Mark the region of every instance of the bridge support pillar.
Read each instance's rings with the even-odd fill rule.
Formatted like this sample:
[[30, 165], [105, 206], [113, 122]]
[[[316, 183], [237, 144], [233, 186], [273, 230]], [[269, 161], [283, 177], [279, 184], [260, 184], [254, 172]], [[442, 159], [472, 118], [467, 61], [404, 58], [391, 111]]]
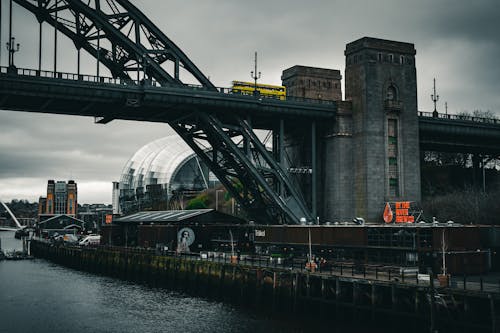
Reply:
[[355, 203], [355, 215], [372, 222], [381, 221], [385, 202], [404, 201], [420, 201], [419, 128], [417, 102], [417, 89], [414, 44], [364, 37], [347, 45], [345, 53], [346, 57], [346, 70], [345, 74], [346, 100], [352, 100], [353, 171]]

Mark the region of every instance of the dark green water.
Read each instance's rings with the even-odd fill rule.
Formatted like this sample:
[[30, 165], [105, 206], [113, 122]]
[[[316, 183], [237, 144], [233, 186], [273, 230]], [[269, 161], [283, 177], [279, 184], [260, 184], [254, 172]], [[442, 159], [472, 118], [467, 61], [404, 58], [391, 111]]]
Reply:
[[[257, 314], [250, 310], [238, 308], [227, 304], [190, 296], [180, 293], [136, 284], [112, 278], [94, 275], [65, 268], [40, 259], [23, 261], [0, 261], [0, 332], [137, 332], [141, 333], [156, 332], [324, 332], [374, 332], [373, 328], [367, 329], [348, 327], [339, 325], [324, 327], [322, 323], [298, 321], [292, 319], [274, 318], [265, 314]], [[0, 232], [3, 249], [21, 248], [21, 242], [14, 239], [12, 232]]]

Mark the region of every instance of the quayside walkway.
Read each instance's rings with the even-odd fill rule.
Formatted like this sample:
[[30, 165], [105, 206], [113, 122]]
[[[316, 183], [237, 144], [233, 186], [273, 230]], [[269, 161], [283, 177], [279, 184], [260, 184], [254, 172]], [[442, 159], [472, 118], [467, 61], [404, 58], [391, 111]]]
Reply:
[[500, 304], [499, 286], [484, 279], [482, 283], [466, 279], [465, 287], [453, 279], [449, 286], [439, 286], [434, 278], [427, 281], [414, 275], [373, 267], [360, 268], [346, 263], [339, 263], [317, 272], [306, 271], [302, 262], [280, 263], [276, 260], [266, 260], [262, 257], [241, 257], [239, 261], [223, 256], [177, 255], [167, 252], [119, 247], [107, 247], [85, 248], [51, 244], [34, 240], [31, 245], [33, 255], [72, 268], [172, 289], [179, 289], [192, 294], [208, 297], [292, 315], [308, 315], [320, 320], [362, 319], [376, 323], [389, 321], [397, 327], [414, 327], [416, 333], [431, 329], [446, 332], [491, 332], [495, 330], [500, 319], [496, 310]]

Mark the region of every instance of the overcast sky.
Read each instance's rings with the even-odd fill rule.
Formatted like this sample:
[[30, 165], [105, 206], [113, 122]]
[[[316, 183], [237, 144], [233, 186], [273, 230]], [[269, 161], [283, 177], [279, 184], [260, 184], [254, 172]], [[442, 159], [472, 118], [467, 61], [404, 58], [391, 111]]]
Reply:
[[[344, 70], [344, 44], [366, 36], [414, 43], [417, 51], [418, 102], [420, 111], [432, 111], [432, 79], [436, 77], [439, 96], [438, 109], [444, 112], [444, 102], [448, 101], [449, 113], [476, 110], [489, 110], [500, 115], [500, 67], [498, 63], [500, 52], [500, 0], [455, 1], [425, 0], [362, 0], [313, 0], [305, 1], [291, 0], [255, 1], [231, 0], [132, 0], [168, 37], [176, 43], [212, 82], [218, 86], [229, 86], [231, 80], [250, 80], [254, 51], [259, 53], [259, 69], [262, 73], [262, 83], [280, 84], [281, 71], [295, 64]], [[0, 199], [8, 201], [13, 198], [35, 200], [45, 193], [47, 179], [65, 180], [74, 179], [78, 182], [80, 203], [111, 203], [111, 182], [119, 179], [123, 166], [134, 152], [148, 142], [171, 133], [167, 125], [114, 121], [106, 125], [94, 125], [91, 118], [0, 111]], [[14, 4], [14, 35], [22, 48], [16, 55], [16, 66], [26, 68], [36, 68], [38, 26], [33, 15]], [[58, 71], [76, 72], [76, 52], [72, 43], [59, 36], [59, 48], [65, 53], [58, 58]], [[4, 67], [7, 62], [4, 46], [7, 39], [7, 0], [0, 0], [3, 8], [0, 63]], [[44, 53], [44, 69], [52, 70], [52, 32], [46, 26], [44, 37], [47, 49]], [[84, 72], [95, 74], [94, 60], [84, 59]]]

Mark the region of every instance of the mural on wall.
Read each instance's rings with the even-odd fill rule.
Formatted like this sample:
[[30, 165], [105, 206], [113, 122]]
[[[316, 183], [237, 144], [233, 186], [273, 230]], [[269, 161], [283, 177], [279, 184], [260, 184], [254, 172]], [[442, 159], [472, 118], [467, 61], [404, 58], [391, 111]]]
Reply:
[[189, 246], [192, 245], [195, 239], [195, 235], [194, 231], [190, 228], [185, 227], [185, 228], [180, 229], [177, 235], [177, 252], [180, 253], [188, 253], [191, 251], [190, 250]]

